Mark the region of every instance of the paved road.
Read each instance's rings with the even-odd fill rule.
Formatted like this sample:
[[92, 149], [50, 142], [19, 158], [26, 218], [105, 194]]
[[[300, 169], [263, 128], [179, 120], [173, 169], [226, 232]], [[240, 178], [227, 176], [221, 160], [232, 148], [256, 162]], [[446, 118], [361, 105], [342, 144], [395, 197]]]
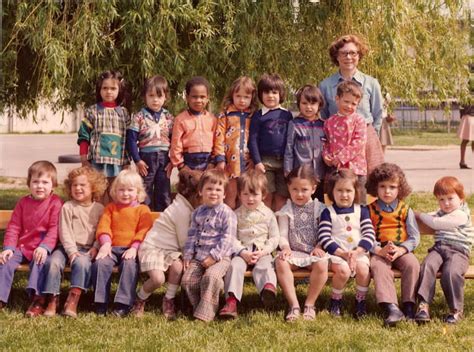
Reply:
[[[19, 177], [26, 177], [28, 165], [37, 160], [44, 159], [54, 162], [58, 169], [59, 180], [61, 183], [69, 170], [79, 165], [77, 164], [58, 164], [58, 155], [78, 153], [75, 134], [51, 135], [34, 135], [0, 135], [0, 176]], [[463, 183], [468, 193], [474, 193], [474, 170], [460, 170], [458, 165], [459, 161], [459, 147], [438, 149], [419, 148], [411, 149], [392, 149], [387, 151], [386, 160], [398, 164], [405, 170], [409, 182], [415, 191], [424, 191], [431, 192], [435, 181], [442, 176], [451, 175], [458, 177]], [[468, 165], [474, 166], [474, 158], [469, 149], [467, 153], [467, 160]], [[176, 174], [171, 181], [176, 181]]]

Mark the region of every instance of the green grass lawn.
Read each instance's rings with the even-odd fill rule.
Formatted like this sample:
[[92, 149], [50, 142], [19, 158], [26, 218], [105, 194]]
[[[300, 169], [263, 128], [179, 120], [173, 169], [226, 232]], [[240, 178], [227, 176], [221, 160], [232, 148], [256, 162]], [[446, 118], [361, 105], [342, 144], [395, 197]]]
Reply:
[[[64, 317], [27, 319], [24, 314], [29, 302], [24, 290], [27, 278], [26, 273], [17, 273], [8, 307], [0, 312], [0, 348], [12, 350], [98, 350], [176, 350], [197, 351], [212, 350], [216, 351], [265, 350], [305, 350], [396, 351], [403, 350], [426, 351], [474, 351], [474, 280], [467, 280], [465, 290], [465, 319], [457, 326], [448, 326], [441, 321], [447, 309], [441, 289], [438, 282], [435, 300], [431, 308], [433, 323], [421, 326], [408, 322], [400, 323], [395, 329], [382, 328], [382, 313], [375, 303], [372, 282], [368, 300], [369, 316], [360, 322], [351, 318], [354, 298], [354, 285], [351, 281], [344, 294], [346, 313], [341, 319], [331, 317], [326, 309], [329, 301], [330, 289], [328, 284], [317, 302], [318, 317], [312, 322], [299, 321], [289, 324], [283, 321], [286, 304], [280, 291], [273, 311], [264, 311], [254, 287], [249, 281], [245, 285], [243, 301], [239, 308], [239, 318], [233, 321], [215, 321], [208, 324], [197, 321], [181, 313], [175, 322], [167, 322], [160, 312], [161, 301], [164, 294], [164, 289], [155, 292], [146, 308], [146, 313], [143, 319], [130, 318], [98, 317], [92, 312], [92, 295], [88, 292], [81, 300], [79, 318], [75, 320]], [[436, 202], [430, 193], [415, 193], [409, 197], [408, 203], [417, 210], [426, 211], [436, 209]], [[25, 194], [26, 190], [0, 191], [0, 209], [12, 208], [18, 197]], [[422, 236], [422, 243], [416, 251], [417, 256], [421, 261], [432, 242], [432, 236]], [[298, 284], [297, 289], [299, 300], [303, 305], [307, 284]], [[66, 297], [68, 282], [64, 280], [61, 298], [62, 305]], [[474, 206], [474, 195], [467, 199], [472, 210]], [[1, 241], [4, 233], [0, 233]]]
[[392, 132], [394, 140], [394, 146], [410, 146], [417, 145], [436, 146], [459, 145], [460, 141], [456, 134], [456, 130], [452, 130], [449, 134], [446, 130], [405, 130], [394, 128], [392, 128]]

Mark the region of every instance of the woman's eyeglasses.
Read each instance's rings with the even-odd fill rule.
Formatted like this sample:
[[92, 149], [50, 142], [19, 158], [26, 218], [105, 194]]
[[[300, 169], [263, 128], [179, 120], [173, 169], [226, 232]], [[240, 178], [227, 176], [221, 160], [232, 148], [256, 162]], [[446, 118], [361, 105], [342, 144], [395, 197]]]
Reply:
[[339, 51], [338, 54], [339, 57], [345, 57], [350, 56], [348, 57], [354, 58], [358, 56], [359, 54], [359, 52], [357, 51]]

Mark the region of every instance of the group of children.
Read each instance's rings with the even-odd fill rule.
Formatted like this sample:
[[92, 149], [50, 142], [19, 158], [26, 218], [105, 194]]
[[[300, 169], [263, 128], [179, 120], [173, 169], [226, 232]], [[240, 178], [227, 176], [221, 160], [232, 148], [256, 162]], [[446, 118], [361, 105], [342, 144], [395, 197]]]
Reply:
[[[70, 172], [65, 184], [70, 200], [64, 204], [52, 191], [57, 182], [55, 167], [47, 161], [35, 162], [28, 171], [28, 183], [31, 193], [19, 201], [6, 232], [3, 251], [0, 255], [0, 307], [7, 303], [15, 269], [23, 262], [30, 263], [31, 272], [28, 287], [33, 299], [26, 316], [56, 315], [61, 276], [67, 262], [71, 267], [71, 287], [63, 309], [63, 315], [75, 317], [80, 296], [91, 285], [94, 289], [95, 312], [104, 316], [107, 312], [113, 266], [119, 266], [120, 278], [114, 299], [113, 314], [142, 316], [149, 296], [168, 279], [168, 286], [163, 301], [163, 314], [170, 319], [176, 318], [175, 296], [180, 285], [186, 293], [197, 319], [211, 322], [217, 313], [222, 317], [235, 317], [241, 298], [245, 270], [251, 268], [258, 291], [265, 306], [273, 307], [279, 282], [288, 304], [287, 321], [315, 319], [315, 303], [328, 278], [328, 269], [333, 272], [330, 311], [334, 316], [341, 316], [343, 290], [350, 277], [356, 277], [355, 317], [366, 316], [366, 297], [372, 272], [375, 283], [376, 300], [387, 312], [385, 324], [391, 326], [405, 318], [421, 322], [430, 320], [428, 306], [433, 298], [436, 273], [442, 267], [442, 285], [451, 311], [446, 322], [455, 323], [462, 317], [464, 280], [462, 275], [467, 269], [473, 236], [470, 214], [464, 201], [462, 186], [455, 178], [444, 178], [437, 182], [434, 193], [441, 205], [437, 214], [416, 214], [402, 201], [411, 191], [399, 166], [384, 163], [375, 168], [368, 177], [365, 152], [366, 123], [355, 111], [363, 94], [358, 83], [347, 81], [338, 84], [336, 100], [339, 112], [323, 122], [318, 116], [324, 101], [318, 89], [310, 84], [301, 88], [296, 95], [300, 112], [296, 118], [280, 105], [285, 101], [285, 86], [279, 75], [263, 75], [256, 87], [250, 78], [242, 77], [234, 81], [223, 102], [222, 112], [217, 119], [207, 109], [210, 85], [203, 77], [194, 77], [185, 84], [187, 109], [174, 118], [163, 106], [169, 97], [168, 84], [163, 77], [155, 76], [145, 81], [143, 92], [146, 107], [130, 118], [122, 106], [124, 81], [119, 72], [107, 71], [101, 75], [97, 85], [97, 104], [87, 109], [79, 131], [80, 152], [83, 166]], [[412, 253], [419, 243], [418, 219], [436, 231], [435, 244], [421, 267]], [[293, 272], [299, 268], [310, 269], [308, 292], [302, 314], [295, 290]], [[398, 304], [391, 267], [402, 272], [402, 311]], [[173, 167], [179, 168], [178, 195], [171, 201], [169, 179]], [[148, 278], [136, 293], [139, 271], [145, 272]], [[225, 288], [226, 303], [219, 312], [219, 294]], [[149, 206], [163, 213], [154, 223]], [[365, 207], [366, 191], [378, 200]], [[130, 158], [134, 161], [138, 173], [125, 167]], [[333, 205], [322, 204], [325, 192]], [[99, 201], [105, 202], [106, 194], [113, 200], [104, 207]], [[264, 106], [257, 111], [257, 97]]]

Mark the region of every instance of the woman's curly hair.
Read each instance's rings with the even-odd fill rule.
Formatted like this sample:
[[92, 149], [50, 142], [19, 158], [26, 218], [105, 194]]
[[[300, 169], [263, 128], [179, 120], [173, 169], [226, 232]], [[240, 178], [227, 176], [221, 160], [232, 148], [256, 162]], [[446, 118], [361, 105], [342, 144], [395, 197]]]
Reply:
[[411, 193], [412, 189], [407, 182], [406, 177], [402, 169], [398, 165], [391, 163], [383, 163], [378, 166], [369, 174], [366, 185], [367, 191], [371, 196], [377, 197], [378, 195], [377, 189], [380, 182], [391, 180], [398, 181], [399, 187], [397, 199], [403, 200]]

